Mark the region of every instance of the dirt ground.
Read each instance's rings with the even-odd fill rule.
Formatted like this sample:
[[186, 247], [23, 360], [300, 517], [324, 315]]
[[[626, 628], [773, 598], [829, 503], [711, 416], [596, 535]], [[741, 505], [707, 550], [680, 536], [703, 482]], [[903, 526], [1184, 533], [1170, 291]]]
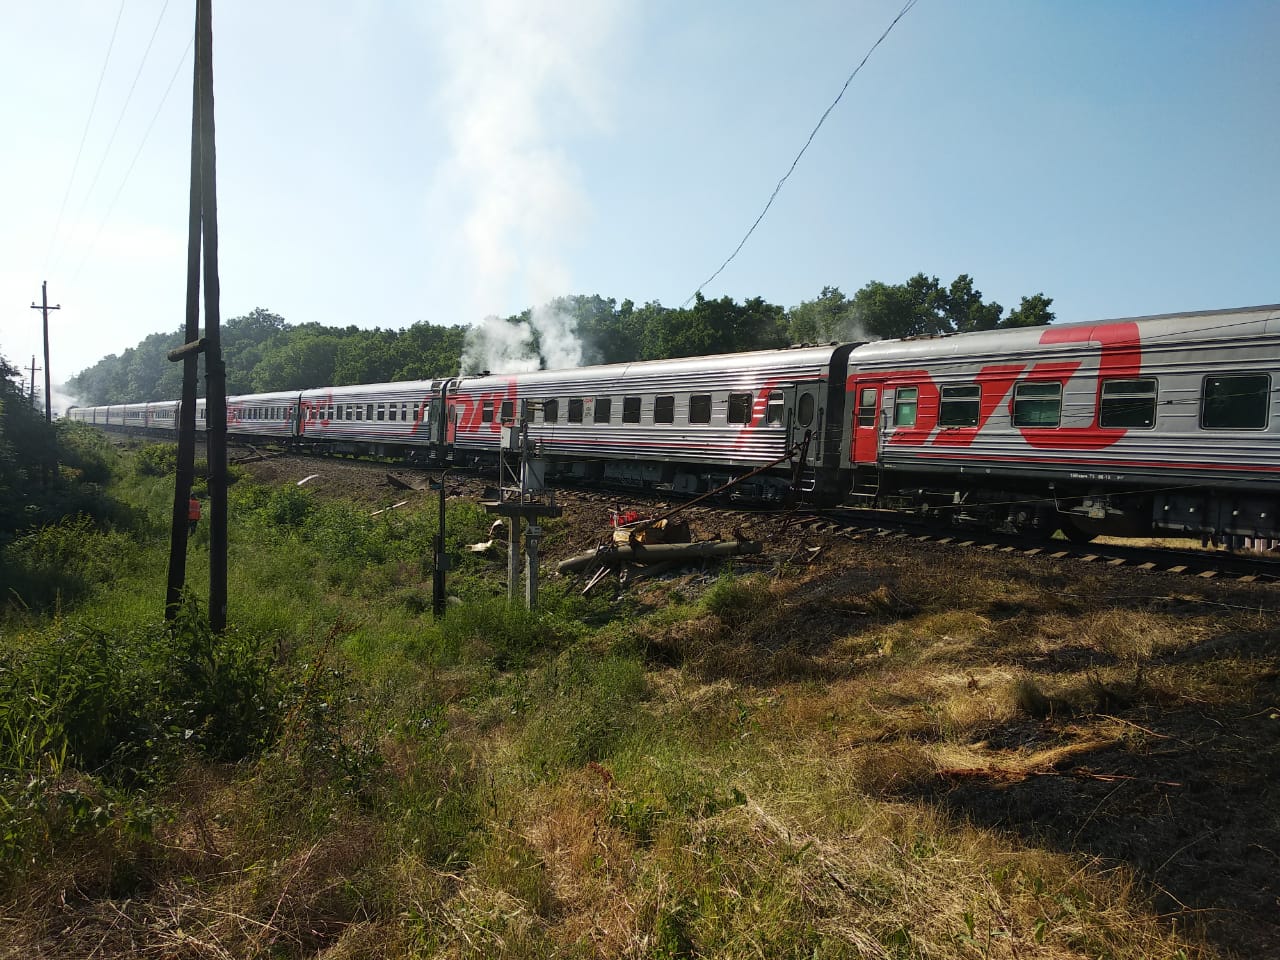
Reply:
[[[885, 791], [936, 804], [957, 816], [1032, 843], [1131, 868], [1169, 923], [1197, 928], [1225, 955], [1280, 958], [1280, 590], [1278, 586], [1234, 583], [1009, 555], [902, 539], [853, 541], [783, 526], [778, 516], [697, 512], [693, 521], [695, 540], [744, 535], [765, 541], [765, 554], [749, 568], [769, 573], [785, 617], [737, 624], [732, 638], [690, 631], [654, 640], [655, 657], [711, 680], [729, 679], [767, 700], [797, 682], [829, 684], [853, 703], [873, 679], [899, 698], [902, 717], [913, 710], [908, 689], [883, 667], [884, 653], [850, 647], [850, 635], [888, 636], [928, 612], [940, 624], [951, 607], [982, 626], [964, 643], [940, 631], [935, 648], [919, 653], [958, 678], [954, 698], [985, 696], [997, 675], [1031, 680], [1022, 710], [997, 712], [950, 735], [905, 722], [855, 744], [837, 726], [829, 747], [883, 758]], [[306, 483], [316, 496], [408, 510], [436, 503], [434, 491], [407, 489], [428, 474], [343, 461], [280, 457], [242, 465], [260, 483]], [[545, 566], [593, 547], [607, 534], [610, 500], [565, 492], [558, 496], [565, 513], [545, 542]], [[707, 572], [687, 572], [635, 585], [645, 607], [660, 607], [666, 595]], [[457, 475], [449, 480], [449, 496], [480, 497], [485, 480]], [[897, 777], [892, 764], [908, 750], [924, 751], [930, 762]], [[1127, 637], [1122, 650], [1112, 634]]]

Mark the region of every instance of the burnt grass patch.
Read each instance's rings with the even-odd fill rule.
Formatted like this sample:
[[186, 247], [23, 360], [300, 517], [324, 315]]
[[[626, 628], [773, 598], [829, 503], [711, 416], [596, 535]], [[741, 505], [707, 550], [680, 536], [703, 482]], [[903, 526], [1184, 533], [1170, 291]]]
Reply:
[[[968, 567], [969, 600], [957, 595], [954, 574], [922, 573], [912, 595], [924, 611], [938, 604], [977, 605], [996, 624], [990, 636], [947, 658], [974, 673], [1003, 663], [1023, 679], [1012, 691], [1016, 707], [1004, 719], [977, 725], [957, 740], [977, 764], [957, 764], [935, 752], [928, 776], [921, 771], [930, 761], [917, 750], [923, 738], [903, 730], [892, 760], [871, 782], [873, 790], [933, 803], [960, 819], [1054, 849], [1127, 865], [1147, 888], [1158, 912], [1179, 928], [1196, 930], [1225, 953], [1242, 957], [1280, 956], [1280, 636], [1274, 588], [1229, 584], [1211, 586], [1170, 576], [1123, 571], [1072, 578], [1041, 570], [1041, 562], [1013, 561], [1010, 575], [967, 553], [949, 558]], [[983, 587], [1004, 578], [1014, 593], [1029, 589], [1041, 595], [982, 603]], [[1027, 767], [1010, 761], [1042, 754], [1051, 762]], [[1025, 686], [1043, 698], [1028, 704]]]

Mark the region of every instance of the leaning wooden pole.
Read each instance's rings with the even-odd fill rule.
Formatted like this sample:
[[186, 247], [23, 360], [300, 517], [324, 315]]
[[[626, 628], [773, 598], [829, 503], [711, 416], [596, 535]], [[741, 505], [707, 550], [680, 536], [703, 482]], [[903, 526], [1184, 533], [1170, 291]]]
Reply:
[[220, 290], [218, 272], [218, 250], [215, 141], [212, 54], [211, 0], [197, 0], [197, 61], [199, 73], [200, 120], [201, 202], [204, 277], [207, 456], [209, 473], [210, 561], [209, 622], [214, 631], [221, 632], [226, 626], [228, 543], [226, 444], [226, 396], [225, 373], [220, 344]]
[[199, 64], [198, 59], [193, 72], [193, 84], [188, 247], [185, 313], [185, 349], [170, 354], [170, 360], [180, 360], [183, 364], [182, 390], [177, 423], [178, 452], [171, 529], [171, 540], [165, 610], [166, 619], [172, 620], [177, 614], [186, 580], [186, 557], [188, 545], [188, 509], [194, 474], [194, 459], [196, 440], [196, 403], [199, 347], [192, 347], [200, 338], [199, 304], [201, 253], [201, 224], [200, 101]]

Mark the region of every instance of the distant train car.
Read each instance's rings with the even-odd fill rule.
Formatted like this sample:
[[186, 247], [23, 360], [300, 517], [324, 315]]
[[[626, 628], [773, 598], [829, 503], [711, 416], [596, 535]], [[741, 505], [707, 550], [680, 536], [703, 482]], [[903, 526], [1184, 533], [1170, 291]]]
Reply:
[[432, 450], [443, 458], [445, 450], [434, 451], [441, 442], [438, 437], [442, 407], [439, 396], [440, 381], [423, 380], [391, 383], [334, 387], [303, 391], [300, 399], [301, 413], [297, 435], [299, 443], [339, 452], [358, 452], [365, 449], [380, 455], [404, 454], [415, 458]]
[[152, 402], [148, 404], [148, 433], [169, 438], [176, 438], [180, 402], [176, 400]]
[[[286, 391], [227, 397], [226, 428], [229, 435], [283, 439], [291, 439], [296, 435], [299, 409], [299, 391]], [[197, 419], [201, 421], [200, 411], [208, 408], [197, 404]]]
[[501, 425], [525, 413], [531, 435], [556, 473], [581, 479], [627, 482], [650, 488], [685, 493], [704, 492], [746, 471], [776, 463], [777, 476], [757, 482], [752, 491], [766, 499], [779, 497], [789, 488], [791, 464], [778, 463], [790, 450], [803, 448], [809, 473], [829, 460], [833, 467], [838, 453], [845, 361], [852, 345], [802, 348], [461, 379], [448, 393], [453, 457], [462, 460], [496, 456]]

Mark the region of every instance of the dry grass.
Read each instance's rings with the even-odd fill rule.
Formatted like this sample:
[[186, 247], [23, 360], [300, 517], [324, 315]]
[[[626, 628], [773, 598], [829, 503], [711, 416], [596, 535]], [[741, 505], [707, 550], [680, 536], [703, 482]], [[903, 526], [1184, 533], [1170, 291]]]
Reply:
[[86, 845], [27, 885], [0, 918], [0, 957], [491, 957], [676, 958], [680, 957], [1109, 958], [1264, 956], [1280, 937], [1274, 917], [1279, 753], [1274, 735], [1280, 627], [1263, 591], [1059, 566], [974, 552], [846, 544], [805, 569], [707, 583], [694, 577], [643, 589], [666, 592], [648, 621], [617, 623], [583, 642], [512, 669], [496, 667], [478, 647], [401, 679], [385, 674], [387, 712], [369, 717], [382, 758], [373, 787], [348, 794], [310, 792], [297, 765], [192, 766], [164, 800], [174, 817], [128, 854], [134, 880], [126, 891], [105, 851]]

